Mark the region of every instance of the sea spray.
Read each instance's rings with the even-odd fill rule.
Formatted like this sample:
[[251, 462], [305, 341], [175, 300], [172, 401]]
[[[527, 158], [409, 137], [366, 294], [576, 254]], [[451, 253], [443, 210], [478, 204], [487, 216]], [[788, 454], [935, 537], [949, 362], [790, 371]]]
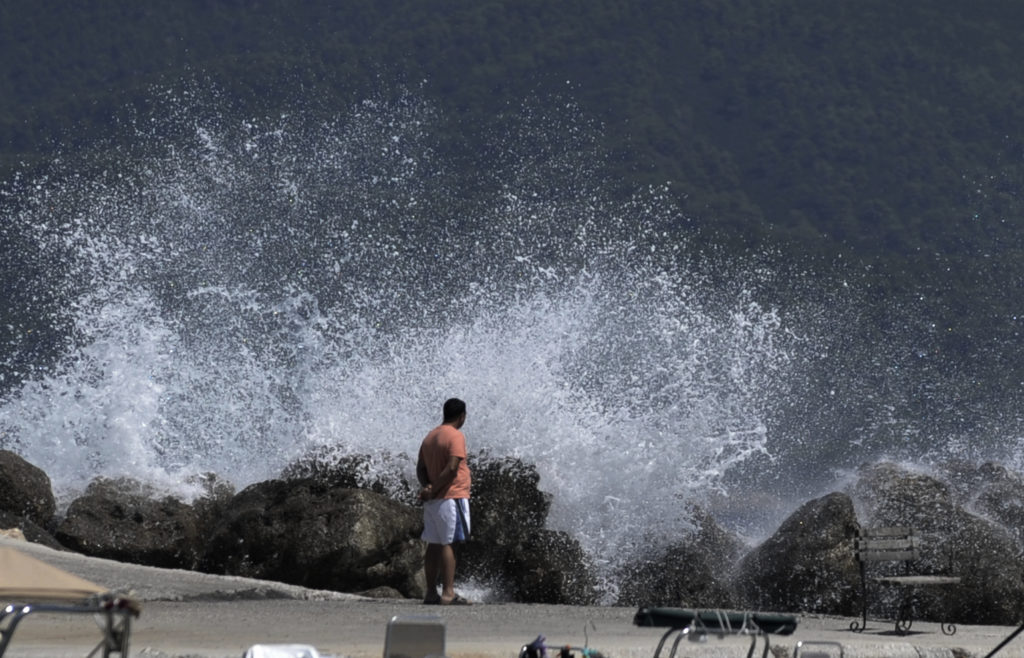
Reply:
[[430, 144], [434, 111], [420, 100], [407, 98], [360, 103], [347, 113], [315, 121], [283, 116], [264, 122], [190, 111], [168, 98], [165, 122], [139, 122], [120, 169], [86, 177], [68, 169], [23, 192], [13, 221], [30, 237], [43, 265], [61, 273], [56, 293], [70, 342], [46, 371], [25, 376], [0, 405], [3, 445], [44, 466], [65, 501], [97, 476], [132, 476], [190, 496], [196, 476], [211, 471], [240, 487], [270, 477], [314, 448], [338, 454], [413, 455], [423, 434], [438, 421], [439, 404], [451, 394], [467, 399], [469, 448], [534, 462], [553, 501], [549, 524], [577, 536], [597, 562], [613, 567], [624, 548], [646, 536], [676, 533], [688, 523], [683, 502], [717, 486], [727, 471], [767, 447], [764, 407], [778, 393], [787, 362], [780, 317], [748, 294], [726, 294], [688, 262], [680, 214], [661, 190], [642, 191], [623, 203], [606, 198], [589, 131], [557, 121], [496, 140], [487, 167], [461, 185]]
[[607, 577], [639, 548], [668, 540], [689, 528], [688, 502], [713, 504], [720, 519], [749, 521], [762, 533], [791, 503], [832, 482], [837, 471], [875, 453], [950, 454], [941, 441], [923, 451], [919, 421], [908, 416], [904, 395], [915, 361], [901, 337], [864, 332], [875, 326], [858, 315], [864, 291], [741, 259], [693, 251], [687, 237], [690, 223], [663, 188], [638, 190], [625, 201], [609, 195], [594, 129], [568, 107], [560, 114], [516, 113], [483, 153], [460, 153], [440, 140], [442, 116], [414, 94], [367, 100], [342, 113], [300, 112], [254, 116], [169, 92], [156, 99], [157, 110], [130, 123], [128, 141], [56, 163], [47, 178], [17, 179], [6, 189], [2, 236], [21, 253], [22, 268], [7, 273], [20, 316], [48, 328], [50, 351], [13, 340], [3, 356], [6, 393], [0, 405], [0, 444], [46, 469], [65, 503], [97, 476], [132, 476], [187, 497], [198, 493], [197, 477], [212, 472], [240, 487], [271, 477], [306, 454], [368, 455], [370, 464], [398, 459], [412, 478], [412, 458], [424, 433], [439, 420], [440, 403], [453, 394], [467, 400], [469, 449], [534, 463], [553, 502], [548, 525], [573, 533]]

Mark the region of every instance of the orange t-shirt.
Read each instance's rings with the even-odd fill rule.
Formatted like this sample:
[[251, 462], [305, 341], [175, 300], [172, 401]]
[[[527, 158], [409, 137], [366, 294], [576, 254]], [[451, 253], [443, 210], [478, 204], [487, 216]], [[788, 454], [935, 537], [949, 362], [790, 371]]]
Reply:
[[431, 482], [435, 481], [449, 461], [450, 457], [461, 457], [455, 477], [444, 494], [442, 498], [470, 498], [471, 477], [467, 462], [466, 441], [463, 433], [450, 425], [443, 424], [430, 431], [421, 444], [420, 455], [424, 463]]

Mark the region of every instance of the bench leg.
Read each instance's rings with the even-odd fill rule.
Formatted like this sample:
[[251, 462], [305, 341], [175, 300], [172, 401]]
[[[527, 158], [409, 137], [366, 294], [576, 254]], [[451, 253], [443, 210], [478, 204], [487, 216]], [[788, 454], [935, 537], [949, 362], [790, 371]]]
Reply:
[[867, 593], [865, 567], [864, 562], [860, 562], [861, 589], [862, 609], [862, 622], [855, 620], [850, 623], [850, 630], [856, 632], [860, 632], [866, 629], [867, 615]]
[[[919, 602], [917, 596], [918, 592], [917, 588], [910, 587], [898, 610], [895, 624], [896, 632], [900, 634], [905, 634], [909, 632], [913, 622], [913, 618], [919, 611]], [[950, 622], [940, 621], [940, 626], [941, 632], [945, 635], [952, 635], [956, 633], [956, 625]]]
[[906, 592], [898, 604], [895, 616], [895, 629], [897, 633], [903, 635], [909, 633], [913, 623], [913, 617], [917, 607], [916, 604], [915, 592], [911, 589], [908, 596]]

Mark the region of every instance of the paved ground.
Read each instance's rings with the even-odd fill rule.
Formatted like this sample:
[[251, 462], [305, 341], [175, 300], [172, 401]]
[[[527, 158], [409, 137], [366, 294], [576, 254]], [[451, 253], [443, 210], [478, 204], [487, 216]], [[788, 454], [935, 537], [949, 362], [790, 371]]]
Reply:
[[[397, 615], [437, 615], [447, 626], [447, 654], [456, 658], [516, 658], [520, 647], [542, 633], [551, 645], [587, 643], [610, 658], [652, 658], [660, 631], [632, 625], [633, 608], [498, 604], [451, 607], [426, 606], [412, 601], [375, 600], [248, 579], [213, 576], [184, 571], [148, 568], [53, 551], [41, 546], [0, 538], [0, 543], [13, 545], [42, 560], [112, 589], [131, 589], [144, 605], [132, 634], [132, 655], [156, 658], [241, 656], [247, 647], [259, 643], [295, 643], [315, 646], [322, 654], [359, 657], [381, 657], [387, 621]], [[839, 646], [846, 657], [962, 658], [987, 655], [1014, 627], [960, 626], [954, 636], [943, 635], [936, 624], [916, 624], [911, 635], [899, 636], [883, 623], [873, 623], [865, 633], [852, 633], [847, 618], [802, 616], [794, 636], [771, 638], [774, 657], [792, 656], [798, 642], [828, 642], [834, 645], [804, 645], [800, 655], [839, 655]], [[9, 656], [84, 656], [99, 637], [92, 617], [28, 617], [8, 651]], [[704, 643], [683, 642], [679, 655], [701, 657], [746, 656], [751, 640], [742, 637], [709, 638]], [[1024, 658], [1024, 636], [996, 655]], [[758, 656], [764, 641], [758, 641]]]

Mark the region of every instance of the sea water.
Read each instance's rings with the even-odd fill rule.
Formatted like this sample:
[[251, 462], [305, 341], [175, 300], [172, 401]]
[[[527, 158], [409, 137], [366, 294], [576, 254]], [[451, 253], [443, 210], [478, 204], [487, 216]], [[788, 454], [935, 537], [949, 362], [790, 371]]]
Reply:
[[[703, 505], [742, 533], [763, 534], [797, 503], [825, 490], [863, 459], [1014, 458], [1015, 427], [979, 440], [978, 423], [936, 436], [948, 380], [921, 381], [932, 345], [915, 330], [875, 339], [853, 274], [824, 274], [757, 255], [738, 256], [692, 240], [696, 225], [666, 187], [611, 194], [598, 148], [600, 132], [570, 107], [544, 114], [523, 109], [512, 126], [494, 128], [487, 153], [450, 155], [438, 111], [413, 94], [364, 101], [331, 115], [277, 114], [256, 118], [169, 92], [157, 100], [158, 111], [127, 123], [118, 142], [56, 163], [48, 174], [8, 181], [4, 191], [4, 240], [21, 254], [22, 270], [6, 273], [19, 319], [9, 329], [0, 414], [0, 444], [45, 469], [64, 504], [96, 477], [128, 476], [188, 498], [199, 493], [198, 477], [210, 472], [240, 488], [268, 478], [315, 449], [401, 464], [411, 479], [414, 455], [425, 432], [438, 423], [443, 400], [456, 395], [467, 401], [469, 450], [534, 463], [553, 501], [548, 526], [573, 534], [608, 575], [642, 547], [671, 541], [689, 528], [691, 504]], [[33, 325], [54, 334], [48, 358], [25, 357]], [[910, 412], [923, 406], [936, 413], [929, 421]], [[925, 402], [907, 391], [930, 386]]]

